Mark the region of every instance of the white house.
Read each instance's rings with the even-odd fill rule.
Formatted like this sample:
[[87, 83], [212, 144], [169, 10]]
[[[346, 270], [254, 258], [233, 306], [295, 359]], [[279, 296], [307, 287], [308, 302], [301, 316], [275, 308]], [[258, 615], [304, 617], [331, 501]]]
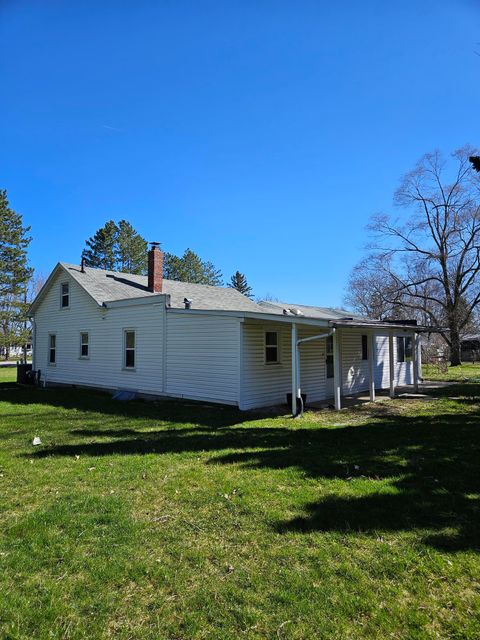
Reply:
[[233, 289], [163, 280], [163, 255], [154, 245], [149, 252], [149, 277], [58, 263], [31, 307], [33, 327], [33, 366], [44, 383], [74, 385], [112, 390], [126, 389], [142, 394], [193, 399], [233, 405], [246, 409], [285, 403], [287, 391], [293, 393], [292, 412], [301, 393], [307, 393], [307, 403], [333, 398], [336, 408], [341, 408], [342, 396], [368, 391], [375, 400], [375, 390], [389, 388], [392, 396], [397, 385], [418, 384], [419, 368], [417, 335], [423, 328], [406, 324], [373, 321], [333, 309], [266, 302], [257, 304]]

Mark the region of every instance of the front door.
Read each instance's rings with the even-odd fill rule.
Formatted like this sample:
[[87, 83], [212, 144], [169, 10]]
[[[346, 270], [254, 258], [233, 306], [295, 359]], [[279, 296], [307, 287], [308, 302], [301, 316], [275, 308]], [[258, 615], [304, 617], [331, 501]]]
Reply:
[[326, 339], [325, 357], [326, 371], [326, 397], [328, 398], [333, 397], [334, 393], [334, 369], [333, 346], [333, 336], [328, 336]]

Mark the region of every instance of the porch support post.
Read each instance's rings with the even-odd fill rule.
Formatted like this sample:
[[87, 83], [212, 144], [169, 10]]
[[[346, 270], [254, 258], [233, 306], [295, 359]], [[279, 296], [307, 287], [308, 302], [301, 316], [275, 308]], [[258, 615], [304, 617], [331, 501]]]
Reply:
[[375, 347], [375, 333], [371, 332], [368, 339], [369, 341], [368, 347], [369, 359], [369, 383], [370, 401], [375, 403], [375, 362], [376, 358]]
[[395, 374], [394, 347], [393, 334], [391, 331], [389, 334], [389, 370], [390, 392], [390, 398], [395, 398], [395, 381], [394, 372]]
[[414, 332], [412, 336], [412, 352], [413, 376], [414, 392], [418, 394], [418, 334]]
[[297, 373], [298, 369], [297, 364], [297, 327], [296, 323], [292, 323], [291, 334], [291, 370], [292, 392], [292, 404], [291, 408], [292, 416], [296, 417], [297, 411]]
[[336, 410], [341, 410], [341, 382], [340, 359], [340, 338], [339, 331], [337, 328], [333, 334], [333, 351], [334, 385], [334, 405]]

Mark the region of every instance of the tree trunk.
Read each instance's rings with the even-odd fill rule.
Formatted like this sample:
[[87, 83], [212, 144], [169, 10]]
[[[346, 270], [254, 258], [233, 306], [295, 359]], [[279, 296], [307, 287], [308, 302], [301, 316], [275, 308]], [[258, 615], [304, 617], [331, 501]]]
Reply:
[[456, 366], [461, 365], [461, 350], [460, 337], [458, 329], [456, 323], [452, 323], [450, 327], [450, 362], [451, 366]]

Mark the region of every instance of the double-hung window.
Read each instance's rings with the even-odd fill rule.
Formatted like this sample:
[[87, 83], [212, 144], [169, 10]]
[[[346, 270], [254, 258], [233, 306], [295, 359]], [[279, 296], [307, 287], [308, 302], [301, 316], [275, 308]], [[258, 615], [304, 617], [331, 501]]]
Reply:
[[278, 332], [274, 331], [265, 331], [265, 364], [275, 364], [280, 362], [279, 353], [279, 347]]
[[61, 308], [68, 308], [69, 306], [69, 284], [67, 283], [62, 283], [61, 286]]
[[124, 330], [124, 368], [129, 369], [135, 369], [135, 359], [136, 341], [135, 330]]
[[52, 365], [56, 363], [56, 334], [49, 334], [49, 347], [48, 362], [51, 366]]
[[80, 335], [80, 357], [83, 358], [88, 358], [89, 356], [89, 336], [88, 332], [81, 332]]

